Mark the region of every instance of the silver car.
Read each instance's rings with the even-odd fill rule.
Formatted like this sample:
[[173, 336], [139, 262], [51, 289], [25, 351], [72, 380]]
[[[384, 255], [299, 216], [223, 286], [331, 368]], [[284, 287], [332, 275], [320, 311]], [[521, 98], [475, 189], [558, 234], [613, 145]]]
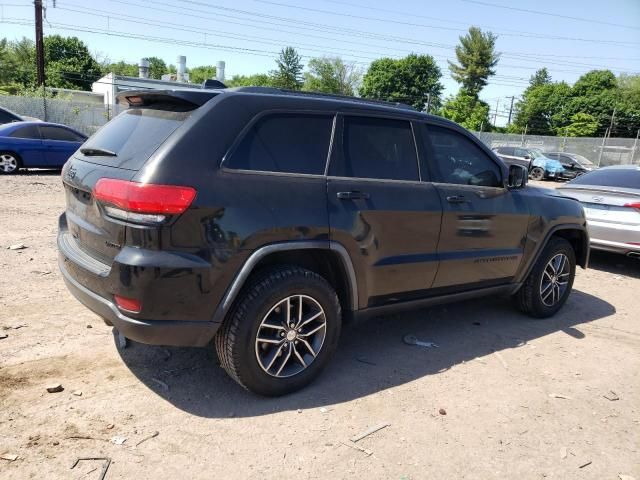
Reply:
[[640, 166], [634, 165], [621, 165], [605, 167], [582, 175], [557, 189], [564, 195], [577, 199], [583, 204], [590, 236], [591, 248], [625, 254], [640, 259]]

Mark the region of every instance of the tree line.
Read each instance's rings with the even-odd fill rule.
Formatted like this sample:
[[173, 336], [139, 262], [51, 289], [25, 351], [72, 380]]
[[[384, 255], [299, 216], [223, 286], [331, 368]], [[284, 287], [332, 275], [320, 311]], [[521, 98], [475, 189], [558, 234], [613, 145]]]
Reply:
[[[610, 70], [595, 70], [585, 73], [573, 85], [553, 81], [546, 68], [539, 69], [532, 77], [520, 100], [515, 105], [512, 123], [506, 127], [496, 127], [490, 123], [490, 107], [479, 95], [495, 73], [501, 56], [495, 47], [497, 36], [472, 26], [466, 35], [461, 36], [455, 50], [455, 62], [449, 61], [448, 68], [452, 77], [460, 86], [456, 94], [443, 98], [442, 71], [432, 56], [425, 54], [411, 54], [401, 59], [381, 58], [373, 61], [366, 70], [355, 63], [328, 56], [309, 59], [305, 67], [302, 56], [292, 47], [284, 47], [275, 61], [275, 68], [268, 72], [249, 75], [235, 75], [225, 81], [229, 87], [244, 86], [263, 86], [337, 94], [409, 104], [420, 111], [425, 111], [448, 118], [471, 130], [568, 136], [602, 136], [634, 137], [640, 127], [640, 75], [623, 75], [616, 77]], [[108, 72], [129, 76], [138, 76], [138, 64], [123, 61], [113, 62], [106, 58], [99, 60], [91, 54], [86, 44], [77, 38], [52, 35], [44, 38], [47, 84], [51, 87], [90, 90], [93, 82]], [[31, 40], [25, 38], [17, 41], [0, 40], [0, 94], [34, 94], [36, 81], [35, 46]], [[175, 73], [177, 68], [157, 57], [149, 57], [149, 77], [159, 79], [164, 73]], [[204, 65], [187, 69], [192, 83], [199, 83], [216, 75], [215, 65]]]

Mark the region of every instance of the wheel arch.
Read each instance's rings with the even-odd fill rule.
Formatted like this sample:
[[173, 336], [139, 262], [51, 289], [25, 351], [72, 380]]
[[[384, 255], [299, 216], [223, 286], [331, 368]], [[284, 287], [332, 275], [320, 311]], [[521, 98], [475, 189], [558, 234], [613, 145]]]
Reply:
[[222, 322], [245, 285], [251, 276], [261, 271], [277, 265], [295, 265], [312, 271], [324, 277], [336, 291], [342, 307], [343, 312], [354, 311], [358, 309], [358, 292], [355, 271], [350, 258], [345, 248], [337, 242], [323, 241], [309, 241], [307, 242], [288, 242], [266, 245], [253, 252], [245, 262], [228, 288], [213, 317], [213, 322]]
[[576, 264], [586, 269], [588, 265], [590, 249], [589, 248], [589, 236], [585, 225], [573, 224], [562, 224], [555, 226], [548, 231], [543, 240], [539, 245], [530, 261], [519, 276], [516, 283], [518, 287], [516, 290], [521, 286], [523, 281], [527, 278], [534, 267], [540, 256], [552, 237], [558, 237], [567, 240], [573, 247], [576, 257]]

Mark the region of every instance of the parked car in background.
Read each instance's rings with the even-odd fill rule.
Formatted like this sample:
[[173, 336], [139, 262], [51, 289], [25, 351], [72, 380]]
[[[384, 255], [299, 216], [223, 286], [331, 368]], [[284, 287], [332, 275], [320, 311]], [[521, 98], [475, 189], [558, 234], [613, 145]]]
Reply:
[[9, 174], [16, 173], [21, 168], [62, 168], [69, 157], [86, 141], [87, 137], [81, 133], [63, 125], [44, 122], [14, 122], [0, 125], [0, 174]]
[[595, 164], [585, 157], [578, 154], [566, 152], [545, 152], [544, 155], [549, 158], [557, 160], [561, 163], [565, 170], [562, 178], [571, 179], [593, 170], [597, 168]]
[[347, 97], [255, 87], [222, 90], [123, 91], [118, 98], [131, 106], [104, 126], [73, 155], [62, 171], [67, 210], [59, 219], [58, 249], [60, 270], [71, 293], [124, 336], [143, 343], [163, 345], [208, 346], [213, 340], [222, 366], [243, 387], [263, 395], [280, 395], [302, 388], [320, 373], [335, 351], [344, 318], [364, 317], [480, 296], [512, 295], [520, 310], [540, 319], [557, 313], [570, 294], [577, 264], [586, 268], [589, 254], [585, 219], [581, 203], [542, 188], [526, 188], [528, 170], [515, 164], [507, 168], [477, 137], [453, 122], [399, 105]]
[[535, 180], [552, 179], [561, 178], [565, 171], [561, 163], [548, 157], [539, 149], [535, 148], [513, 147], [498, 147], [493, 150], [506, 165], [520, 165], [524, 166], [528, 169], [531, 179]]
[[580, 176], [557, 189], [563, 194], [576, 199], [583, 204], [587, 221], [590, 238], [591, 248], [625, 254], [640, 259], [640, 166], [623, 165], [600, 168]]
[[523, 166], [530, 170], [532, 160], [536, 154], [532, 152], [534, 150], [521, 147], [512, 147], [507, 146], [503, 147], [498, 147], [492, 149], [507, 166], [514, 164]]
[[0, 125], [13, 122], [26, 121], [34, 121], [38, 122], [42, 120], [32, 117], [25, 116], [21, 116], [5, 108], [0, 107]]
[[539, 156], [533, 160], [532, 159], [529, 175], [532, 180], [557, 179], [564, 178], [565, 170], [563, 166], [558, 160], [554, 160], [544, 156]]

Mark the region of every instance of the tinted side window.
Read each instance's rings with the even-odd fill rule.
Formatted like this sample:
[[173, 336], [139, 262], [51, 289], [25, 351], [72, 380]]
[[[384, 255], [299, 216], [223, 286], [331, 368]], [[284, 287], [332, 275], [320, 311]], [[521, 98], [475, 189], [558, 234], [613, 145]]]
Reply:
[[427, 127], [433, 153], [436, 158], [429, 159], [429, 164], [437, 171], [439, 180], [445, 183], [498, 187], [502, 186], [501, 179], [501, 171], [499, 167], [479, 146], [462, 134], [446, 128], [431, 126]]
[[352, 116], [345, 116], [343, 127], [343, 146], [342, 151], [331, 164], [329, 174], [333, 176], [418, 181], [419, 177], [415, 144], [410, 122], [401, 120]]
[[514, 147], [500, 147], [498, 150], [499, 153], [506, 155], [513, 155], [514, 153]]
[[530, 156], [530, 154], [527, 150], [520, 148], [515, 148], [514, 151], [515, 152], [514, 155], [518, 157], [521, 157]]
[[45, 126], [41, 126], [40, 128], [43, 139], [50, 140], [77, 142], [83, 141], [84, 139], [75, 133], [60, 127]]
[[37, 127], [32, 125], [20, 128], [13, 131], [9, 136], [15, 138], [32, 139], [40, 139], [40, 134]]
[[333, 120], [333, 116], [329, 115], [295, 114], [271, 114], [261, 118], [254, 124], [243, 138], [226, 163], [229, 168], [262, 171], [309, 174], [324, 174], [325, 167], [328, 154]]

